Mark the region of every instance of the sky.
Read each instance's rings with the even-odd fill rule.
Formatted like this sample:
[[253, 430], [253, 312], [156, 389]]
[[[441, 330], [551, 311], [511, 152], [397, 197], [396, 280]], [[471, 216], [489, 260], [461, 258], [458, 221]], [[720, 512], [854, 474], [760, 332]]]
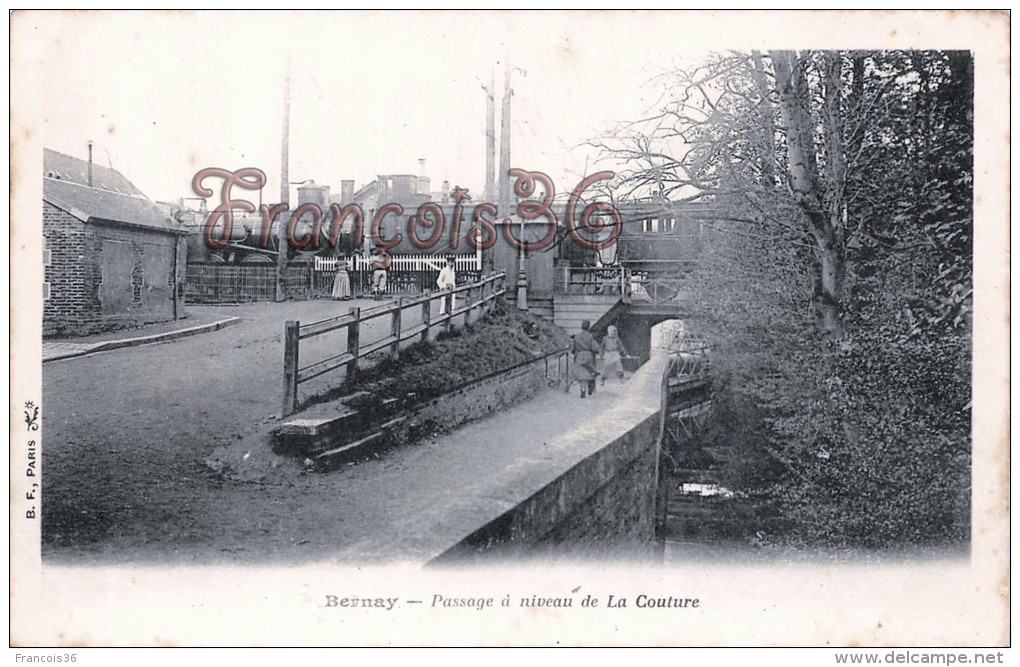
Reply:
[[359, 188], [382, 174], [419, 173], [420, 157], [436, 191], [444, 180], [469, 189], [478, 202], [485, 182], [485, 94], [481, 87], [495, 68], [498, 110], [503, 88], [503, 62], [509, 59], [513, 69], [512, 167], [547, 172], [562, 195], [588, 174], [620, 165], [603, 163], [583, 143], [652, 110], [663, 91], [655, 76], [678, 66], [690, 67], [712, 51], [776, 47], [833, 48], [888, 47], [968, 48], [967, 32], [928, 23], [920, 13], [604, 11], [544, 12], [533, 11], [217, 12], [177, 11], [15, 11], [11, 21], [11, 142], [13, 167], [26, 160], [40, 173], [42, 146], [85, 159], [88, 140], [93, 140], [95, 161], [119, 170], [155, 201], [192, 197], [191, 179], [199, 169], [256, 167], [267, 173], [264, 201], [279, 201], [284, 77], [288, 52], [292, 63], [289, 181], [313, 179], [339, 193], [341, 179], [353, 179]]
[[291, 55], [290, 182], [312, 179], [339, 192], [341, 179], [354, 179], [358, 188], [382, 174], [420, 173], [420, 157], [436, 191], [444, 180], [470, 189], [477, 201], [484, 187], [486, 98], [482, 86], [495, 71], [497, 115], [501, 105], [505, 58], [513, 64], [512, 166], [549, 173], [559, 192], [569, 191], [586, 174], [597, 170], [593, 153], [581, 146], [586, 139], [604, 134], [618, 122], [642, 116], [658, 92], [644, 83], [678, 57], [676, 32], [648, 30], [650, 15], [638, 13], [431, 12], [288, 13], [166, 12], [30, 12], [13, 20], [14, 74], [29, 93], [31, 104], [14, 106], [14, 119], [35, 127], [43, 146], [86, 159], [88, 139], [94, 141], [94, 160], [119, 170], [154, 200], [169, 200], [191, 196], [191, 178], [199, 169], [257, 167], [267, 173], [264, 201], [279, 201], [284, 77], [288, 50]]

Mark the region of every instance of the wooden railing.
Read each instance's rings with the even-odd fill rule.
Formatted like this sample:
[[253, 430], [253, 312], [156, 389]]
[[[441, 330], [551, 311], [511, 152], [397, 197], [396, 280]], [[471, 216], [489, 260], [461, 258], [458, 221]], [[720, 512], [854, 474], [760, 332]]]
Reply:
[[[393, 301], [369, 308], [352, 307], [347, 314], [303, 325], [298, 321], [287, 321], [285, 325], [282, 417], [292, 415], [297, 409], [299, 384], [336, 370], [345, 369], [348, 377], [356, 373], [360, 360], [377, 351], [388, 350], [392, 358], [398, 357], [401, 343], [418, 338], [422, 341], [427, 341], [432, 330], [440, 327], [448, 331], [453, 327], [454, 319], [462, 315], [466, 326], [490, 310], [496, 298], [505, 293], [505, 273], [499, 273], [494, 275], [447, 290], [426, 293], [413, 297], [401, 297]], [[346, 330], [346, 349], [340, 353], [304, 366], [300, 366], [300, 340]], [[384, 317], [390, 317], [389, 333], [369, 343], [362, 340], [362, 323]], [[466, 295], [456, 300], [455, 307], [435, 317], [431, 314], [431, 303], [453, 295]], [[407, 327], [403, 314], [420, 307], [420, 323]]]
[[683, 279], [675, 278], [651, 278], [634, 275], [631, 279], [629, 285], [629, 293], [631, 302], [635, 304], [645, 303], [654, 306], [674, 306], [681, 305], [686, 297], [684, 289], [689, 286], [689, 282]]
[[562, 266], [562, 274], [558, 280], [559, 291], [566, 294], [589, 295], [611, 295], [624, 296], [628, 291], [629, 272], [624, 267], [582, 267]]

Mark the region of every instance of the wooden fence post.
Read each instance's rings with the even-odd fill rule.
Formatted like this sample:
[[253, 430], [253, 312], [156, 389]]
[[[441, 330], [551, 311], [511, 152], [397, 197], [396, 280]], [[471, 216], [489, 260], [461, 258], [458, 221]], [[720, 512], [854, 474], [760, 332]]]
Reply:
[[446, 318], [443, 324], [444, 330], [447, 334], [451, 331], [453, 323], [452, 309], [453, 303], [452, 295], [448, 295], [441, 298], [447, 299], [446, 304], [444, 317]]
[[298, 321], [287, 321], [285, 325], [284, 372], [284, 387], [282, 411], [282, 417], [286, 417], [296, 411], [298, 377], [299, 349], [299, 331], [300, 325]]
[[349, 307], [349, 313], [353, 316], [353, 321], [348, 325], [347, 334], [347, 351], [353, 357], [348, 363], [347, 371], [347, 379], [351, 379], [355, 377], [358, 368], [360, 333], [360, 307]]
[[424, 293], [424, 300], [422, 304], [422, 310], [421, 317], [424, 328], [422, 335], [422, 342], [427, 342], [429, 339], [429, 331], [431, 324], [431, 290], [426, 290]]
[[464, 316], [464, 325], [467, 326], [471, 324], [471, 319], [473, 307], [474, 291], [474, 287], [469, 287], [463, 294], [466, 300]]
[[391, 348], [390, 355], [392, 359], [396, 360], [399, 355], [401, 328], [401, 319], [402, 311], [404, 307], [405, 297], [402, 296], [397, 298], [397, 307], [392, 316], [392, 335], [394, 338]]

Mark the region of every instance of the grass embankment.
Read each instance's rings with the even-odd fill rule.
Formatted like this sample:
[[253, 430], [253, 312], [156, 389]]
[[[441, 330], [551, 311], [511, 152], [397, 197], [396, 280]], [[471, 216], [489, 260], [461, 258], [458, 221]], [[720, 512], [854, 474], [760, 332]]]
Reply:
[[405, 397], [412, 393], [416, 402], [432, 399], [472, 381], [569, 346], [569, 337], [561, 328], [534, 315], [498, 304], [486, 317], [476, 323], [442, 334], [435, 340], [420, 343], [401, 351], [399, 358], [395, 360], [384, 354], [373, 355], [355, 377], [345, 380], [342, 385], [306, 400], [305, 406], [329, 401], [361, 391], [371, 392], [373, 400]]

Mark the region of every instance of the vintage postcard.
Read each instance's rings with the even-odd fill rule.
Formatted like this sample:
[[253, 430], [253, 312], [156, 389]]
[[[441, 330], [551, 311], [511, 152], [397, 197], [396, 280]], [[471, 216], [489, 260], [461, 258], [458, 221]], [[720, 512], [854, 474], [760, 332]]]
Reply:
[[806, 647], [876, 649], [884, 662], [920, 661], [906, 647], [1000, 648], [1009, 645], [1009, 13], [992, 11], [605, 11], [566, 12], [15, 11], [11, 15], [10, 643], [12, 647], [536, 646]]

